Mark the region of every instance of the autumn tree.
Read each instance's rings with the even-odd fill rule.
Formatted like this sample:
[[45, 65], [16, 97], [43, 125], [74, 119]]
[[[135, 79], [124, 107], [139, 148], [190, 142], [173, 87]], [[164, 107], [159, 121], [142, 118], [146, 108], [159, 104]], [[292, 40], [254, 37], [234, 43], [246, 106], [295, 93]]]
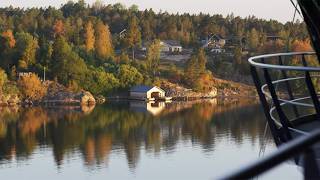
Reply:
[[8, 31], [4, 31], [1, 36], [6, 39], [7, 39], [8, 45], [10, 48], [14, 48], [16, 43], [16, 41], [13, 34], [12, 30], [6, 30]]
[[198, 70], [200, 74], [205, 72], [206, 71], [206, 67], [207, 59], [206, 54], [203, 48], [200, 48], [197, 53], [198, 65]]
[[57, 37], [59, 35], [64, 35], [65, 32], [63, 31], [65, 31], [64, 26], [64, 24], [62, 20], [56, 20], [53, 26], [53, 29], [54, 37]]
[[46, 89], [41, 82], [41, 81], [37, 75], [33, 73], [30, 75], [23, 76], [18, 80], [18, 84], [25, 98], [33, 100], [39, 100], [46, 95]]
[[138, 20], [136, 16], [133, 16], [133, 17], [129, 19], [128, 26], [128, 31], [126, 37], [126, 42], [128, 46], [128, 47], [132, 49], [132, 59], [135, 60], [135, 49], [136, 47], [141, 45], [141, 35], [140, 28], [138, 24]]
[[248, 44], [250, 48], [250, 49], [255, 50], [256, 50], [259, 44], [259, 35], [255, 28], [251, 29], [251, 30], [248, 36]]
[[196, 54], [195, 54], [187, 61], [184, 72], [186, 84], [187, 84], [193, 88], [196, 89], [197, 85], [198, 86], [200, 85], [196, 83], [198, 82], [200, 77], [204, 74], [206, 74], [206, 66], [207, 60], [206, 55], [204, 49], [202, 49], [202, 48], [198, 50]]
[[95, 31], [96, 33], [95, 48], [97, 55], [97, 57], [101, 59], [105, 59], [112, 56], [114, 52], [112, 43], [112, 39], [111, 34], [109, 30], [109, 26], [104, 24], [103, 23], [102, 21], [98, 21], [98, 22], [96, 25]]
[[292, 50], [296, 52], [311, 51], [313, 51], [313, 49], [310, 43], [310, 40], [308, 39], [304, 40], [295, 40], [292, 44]]
[[160, 40], [156, 39], [150, 45], [147, 50], [146, 61], [147, 61], [146, 63], [149, 73], [155, 76], [155, 75], [159, 68], [160, 62], [160, 51], [161, 47]]
[[0, 69], [0, 94], [2, 94], [3, 87], [4, 85], [7, 81], [7, 75], [3, 69]]
[[4, 69], [9, 70], [12, 65], [16, 63], [13, 57], [15, 57], [15, 48], [16, 41], [14, 36], [11, 30], [8, 30], [0, 34], [0, 66]]
[[93, 50], [94, 50], [95, 43], [95, 39], [94, 30], [91, 20], [90, 22], [89, 20], [85, 27], [85, 43], [86, 51], [89, 52]]

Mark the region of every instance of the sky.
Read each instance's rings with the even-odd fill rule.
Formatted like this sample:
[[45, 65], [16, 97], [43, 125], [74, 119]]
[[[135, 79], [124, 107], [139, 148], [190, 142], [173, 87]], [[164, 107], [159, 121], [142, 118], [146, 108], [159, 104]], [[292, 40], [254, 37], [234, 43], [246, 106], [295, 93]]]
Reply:
[[[273, 19], [283, 22], [292, 21], [293, 16], [294, 12], [294, 7], [291, 5], [290, 0], [101, 0], [106, 4], [112, 4], [120, 2], [121, 3], [128, 7], [134, 4], [138, 5], [140, 10], [141, 9], [151, 8], [157, 12], [161, 10], [163, 11], [167, 11], [170, 13], [182, 13], [186, 12], [194, 14], [195, 13], [200, 13], [200, 12], [212, 14], [219, 14], [226, 15], [232, 13], [236, 16], [246, 17], [250, 15], [253, 15], [259, 18], [268, 19], [266, 20]], [[69, 0], [0, 0], [0, 7], [5, 7], [11, 5], [15, 7], [28, 7], [53, 6], [60, 7], [60, 5], [67, 2]], [[97, 0], [86, 0], [86, 2], [90, 4]]]

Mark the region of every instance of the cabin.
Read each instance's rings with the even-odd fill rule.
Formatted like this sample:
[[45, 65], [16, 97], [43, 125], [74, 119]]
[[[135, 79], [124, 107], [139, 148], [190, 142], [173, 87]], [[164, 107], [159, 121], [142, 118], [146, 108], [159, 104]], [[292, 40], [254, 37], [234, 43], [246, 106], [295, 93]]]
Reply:
[[[164, 41], [160, 41], [161, 49], [160, 51], [163, 53], [181, 53], [183, 49], [182, 46], [179, 41], [171, 40], [162, 40]], [[140, 50], [143, 51], [147, 51], [147, 50], [151, 43], [150, 41], [145, 41], [141, 43], [143, 44], [142, 45]]]
[[226, 43], [226, 39], [222, 37], [223, 36], [216, 34], [214, 34], [209, 36], [208, 35], [207, 39], [201, 41], [203, 49], [204, 48], [220, 48], [224, 47]]
[[163, 40], [165, 41], [161, 41], [160, 43], [162, 47], [161, 48], [161, 52], [174, 53], [181, 53], [182, 51], [182, 46], [179, 41], [171, 40]]
[[21, 72], [17, 73], [17, 78], [20, 79], [23, 77], [31, 77], [33, 73], [31, 72]]
[[135, 86], [130, 89], [129, 93], [130, 99], [141, 100], [149, 101], [153, 101], [158, 99], [165, 98], [165, 91], [160, 88], [156, 86], [148, 86], [138, 85], [140, 86]]

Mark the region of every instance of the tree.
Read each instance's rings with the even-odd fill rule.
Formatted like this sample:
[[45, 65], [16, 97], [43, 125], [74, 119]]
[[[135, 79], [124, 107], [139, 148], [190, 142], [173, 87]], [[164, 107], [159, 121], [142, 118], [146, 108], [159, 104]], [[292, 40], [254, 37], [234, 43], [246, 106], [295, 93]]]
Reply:
[[56, 20], [53, 26], [53, 29], [54, 37], [57, 37], [59, 35], [64, 35], [65, 32], [63, 31], [65, 31], [64, 26], [64, 24], [62, 20]]
[[141, 35], [140, 28], [138, 24], [138, 21], [136, 16], [134, 16], [129, 20], [128, 27], [128, 32], [126, 36], [126, 42], [129, 48], [132, 48], [132, 59], [135, 60], [135, 49], [136, 47], [141, 45]]
[[136, 68], [129, 65], [124, 64], [120, 66], [118, 74], [118, 78], [120, 82], [120, 87], [125, 88], [127, 88], [136, 85], [141, 84], [143, 81], [143, 77], [142, 75]]
[[152, 74], [154, 77], [159, 68], [160, 62], [160, 51], [161, 47], [160, 40], [156, 39], [150, 45], [147, 50], [146, 61], [147, 59], [147, 68], [150, 74]]
[[41, 81], [37, 75], [33, 73], [29, 76], [30, 75], [23, 76], [18, 80], [18, 84], [25, 98], [33, 100], [39, 100], [46, 95], [46, 91], [47, 93], [45, 86], [42, 85]]
[[14, 48], [16, 43], [16, 41], [13, 34], [12, 30], [6, 30], [8, 31], [4, 31], [1, 36], [6, 39], [7, 39], [8, 43], [8, 45], [10, 48]]
[[255, 28], [251, 29], [251, 30], [248, 36], [249, 36], [248, 38], [248, 42], [250, 49], [255, 50], [256, 50], [259, 44], [259, 35]]
[[108, 73], [102, 68], [98, 68], [96, 69], [90, 69], [90, 74], [87, 75], [88, 78], [86, 80], [86, 84], [88, 84], [88, 87], [86, 87], [89, 91], [96, 95], [102, 94], [105, 95], [113, 90], [114, 90], [119, 87], [119, 81], [112, 73]]
[[196, 56], [194, 54], [186, 63], [186, 64], [184, 72], [185, 76], [186, 84], [191, 85], [192, 83], [193, 82], [198, 78], [199, 74], [198, 67], [197, 69], [198, 62], [196, 61], [198, 61]]
[[4, 85], [7, 81], [7, 75], [3, 69], [0, 69], [0, 94], [2, 94], [3, 87]]
[[26, 69], [31, 65], [35, 64], [36, 62], [36, 52], [39, 47], [38, 44], [38, 40], [28, 33], [23, 32], [17, 34], [17, 44], [16, 44], [19, 56], [19, 66], [17, 66], [21, 69]]
[[112, 56], [114, 53], [111, 34], [109, 30], [109, 26], [104, 24], [103, 23], [102, 21], [98, 21], [98, 22], [96, 25], [95, 31], [96, 33], [95, 48], [98, 58], [103, 59], [105, 59]]
[[86, 51], [89, 52], [93, 50], [94, 50], [95, 43], [95, 39], [93, 26], [91, 21], [88, 21], [88, 22], [85, 27], [85, 41]]
[[87, 67], [83, 59], [78, 56], [79, 55], [75, 53], [70, 46], [66, 41], [64, 37], [60, 36], [61, 37], [58, 37], [54, 43], [53, 47], [52, 64], [53, 73], [53, 77], [57, 77], [59, 81], [66, 85], [72, 80], [74, 80], [79, 83], [84, 76], [87, 71]]
[[11, 66], [15, 63], [16, 63], [13, 57], [16, 55], [14, 46], [15, 48], [16, 41], [11, 30], [7, 30], [0, 35], [0, 66], [5, 69], [8, 70], [9, 70]]
[[198, 70], [200, 74], [205, 72], [206, 71], [206, 67], [207, 59], [206, 54], [203, 48], [200, 48], [198, 51], [197, 55], [198, 63], [198, 68], [199, 68]]

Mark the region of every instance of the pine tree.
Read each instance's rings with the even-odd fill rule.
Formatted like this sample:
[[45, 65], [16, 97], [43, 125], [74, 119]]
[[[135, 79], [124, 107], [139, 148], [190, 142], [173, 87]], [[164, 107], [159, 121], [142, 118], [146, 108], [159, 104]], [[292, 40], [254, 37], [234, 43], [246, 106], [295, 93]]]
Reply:
[[152, 73], [153, 77], [155, 75], [159, 68], [160, 62], [160, 49], [161, 47], [160, 40], [156, 39], [150, 45], [147, 51], [147, 58], [146, 56], [147, 63], [147, 67], [149, 72]]
[[36, 62], [36, 53], [38, 48], [39, 48], [38, 44], [38, 40], [34, 37], [31, 34], [22, 32], [17, 34], [17, 44], [16, 44], [19, 54], [19, 68], [22, 69], [26, 69], [31, 65], [35, 64]]
[[86, 51], [89, 52], [93, 50], [94, 50], [95, 40], [93, 25], [92, 25], [91, 21], [88, 21], [88, 22], [85, 27], [85, 41]]
[[109, 26], [108, 25], [104, 25], [103, 22], [99, 21], [96, 25], [96, 33], [95, 48], [98, 58], [103, 59], [105, 59], [112, 56], [114, 53], [111, 36], [111, 34], [109, 30]]
[[203, 48], [202, 48], [198, 50], [197, 57], [198, 63], [199, 73], [204, 73], [206, 70], [206, 65], [207, 61], [206, 54]]
[[132, 58], [134, 61], [135, 57], [135, 49], [136, 47], [141, 45], [141, 37], [140, 26], [139, 28], [137, 17], [133, 16], [129, 21], [129, 23], [128, 32], [126, 37], [126, 41], [128, 45], [132, 50]]

